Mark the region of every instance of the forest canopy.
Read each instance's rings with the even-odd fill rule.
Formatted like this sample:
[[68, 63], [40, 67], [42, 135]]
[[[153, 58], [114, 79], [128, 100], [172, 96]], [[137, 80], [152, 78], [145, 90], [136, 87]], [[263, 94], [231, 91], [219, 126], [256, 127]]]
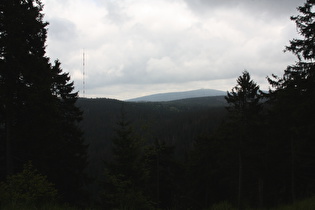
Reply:
[[299, 15], [290, 17], [296, 24], [300, 37], [291, 40], [285, 50], [296, 56], [297, 61], [286, 68], [281, 76], [271, 75], [267, 78], [272, 88], [267, 92], [261, 91], [259, 85], [252, 79], [250, 71], [244, 70], [236, 80], [236, 85], [225, 96], [207, 97], [166, 102], [144, 103], [125, 102], [112, 99], [95, 99], [79, 98], [69, 74], [63, 71], [61, 61], [57, 60], [52, 63], [46, 55], [46, 44], [48, 23], [44, 21], [43, 6], [40, 0], [2, 0], [0, 4], [0, 184], [0, 207], [6, 209], [16, 206], [27, 206], [39, 208], [50, 202], [61, 205], [67, 203], [75, 208], [116, 209], [216, 209], [220, 208], [239, 209], [268, 209], [306, 199], [307, 205], [314, 205], [315, 181], [315, 145], [313, 139], [315, 135], [315, 78], [314, 45], [315, 23], [314, 2], [310, 0], [298, 8]]

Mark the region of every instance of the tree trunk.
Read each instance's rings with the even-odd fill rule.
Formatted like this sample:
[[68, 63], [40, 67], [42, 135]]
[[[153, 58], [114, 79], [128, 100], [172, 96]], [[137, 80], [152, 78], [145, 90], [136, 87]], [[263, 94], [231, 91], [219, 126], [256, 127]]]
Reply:
[[291, 137], [291, 190], [292, 202], [295, 202], [296, 198], [295, 191], [295, 160], [296, 162], [295, 157], [294, 141], [294, 137]]
[[159, 172], [160, 164], [160, 154], [159, 154], [160, 152], [158, 148], [157, 155], [157, 163], [156, 161], [157, 165], [157, 188], [156, 187], [157, 193], [157, 209], [159, 209], [160, 199], [160, 170]]
[[12, 175], [13, 171], [13, 166], [11, 146], [11, 124], [12, 126], [10, 112], [8, 109], [6, 115], [5, 129], [6, 135], [5, 134], [6, 142], [6, 175]]
[[259, 204], [259, 208], [262, 208], [263, 206], [263, 187], [264, 183], [262, 178], [260, 177], [259, 176], [258, 183], [258, 190]]
[[239, 149], [239, 175], [238, 179], [239, 177], [238, 182], [238, 209], [240, 210], [241, 208], [241, 199], [242, 195], [241, 197], [242, 193], [242, 161], [241, 152]]

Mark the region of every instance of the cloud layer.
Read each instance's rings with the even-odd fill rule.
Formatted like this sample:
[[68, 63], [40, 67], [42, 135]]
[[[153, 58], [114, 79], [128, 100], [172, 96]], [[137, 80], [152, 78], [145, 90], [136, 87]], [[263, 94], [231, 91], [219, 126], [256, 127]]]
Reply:
[[235, 85], [235, 81], [244, 69], [249, 71], [256, 82], [263, 88], [268, 87], [265, 77], [273, 73], [281, 75], [286, 66], [294, 63], [295, 58], [289, 53], [283, 53], [283, 49], [296, 34], [295, 24], [290, 20], [290, 16], [297, 14], [296, 7], [303, 4], [303, 0], [267, 0], [263, 1], [255, 0], [226, 1], [204, 0], [176, 0], [172, 1], [162, 0], [119, 0], [115, 1], [89, 0], [43, 0], [44, 6], [45, 19], [49, 22], [47, 55], [53, 59], [60, 59], [63, 68], [70, 73], [78, 91], [82, 92], [83, 49], [85, 53], [86, 91], [86, 97], [106, 97], [124, 99], [155, 93], [206, 88], [229, 90]]

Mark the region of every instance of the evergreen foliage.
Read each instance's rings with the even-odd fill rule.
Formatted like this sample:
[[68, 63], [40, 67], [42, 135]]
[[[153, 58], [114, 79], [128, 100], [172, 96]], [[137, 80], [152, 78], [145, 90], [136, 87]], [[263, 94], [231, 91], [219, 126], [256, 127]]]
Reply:
[[261, 108], [260, 102], [261, 96], [260, 92], [259, 87], [251, 78], [249, 72], [245, 71], [244, 71], [242, 75], [237, 78], [237, 85], [233, 88], [231, 92], [227, 92], [227, 96], [225, 98], [229, 106], [227, 108], [230, 113], [231, 117], [234, 117], [239, 118], [245, 122], [249, 120], [251, 118], [257, 115]]
[[165, 209], [173, 206], [176, 201], [176, 196], [178, 196], [180, 189], [178, 185], [180, 179], [180, 173], [182, 172], [180, 164], [175, 160], [174, 153], [174, 146], [167, 145], [165, 141], [158, 140], [156, 139], [151, 145], [147, 146], [145, 154], [145, 162], [146, 168], [148, 172], [148, 183], [146, 187], [146, 191], [147, 193], [155, 203], [156, 208], [160, 208]]
[[290, 45], [286, 47], [286, 51], [292, 52], [297, 57], [298, 61], [293, 65], [288, 66], [282, 77], [277, 77], [269, 78], [269, 82], [276, 89], [270, 93], [270, 100], [272, 105], [272, 109], [270, 115], [270, 122], [273, 127], [270, 138], [272, 138], [278, 142], [278, 151], [282, 150], [279, 156], [284, 164], [282, 168], [282, 174], [290, 174], [278, 188], [286, 188], [282, 195], [283, 199], [293, 201], [298, 198], [311, 195], [314, 191], [315, 184], [314, 175], [314, 167], [315, 159], [313, 155], [315, 146], [313, 141], [315, 124], [314, 120], [315, 114], [313, 107], [315, 106], [315, 65], [314, 58], [315, 46], [314, 41], [315, 27], [315, 18], [314, 8], [315, 2], [311, 0], [307, 0], [303, 6], [297, 7], [300, 14], [290, 18], [295, 22], [301, 38], [291, 40]]
[[[87, 180], [84, 172], [87, 165], [88, 151], [90, 162], [88, 170], [96, 186], [101, 176], [102, 184], [98, 188], [102, 188], [101, 193], [89, 192], [91, 197], [98, 196], [100, 209], [235, 209], [268, 208], [295, 201], [294, 205], [281, 207], [276, 209], [311, 209], [314, 205], [315, 181], [315, 138], [315, 61], [315, 23], [314, 0], [309, 0], [297, 9], [301, 14], [290, 18], [295, 22], [301, 38], [291, 40], [286, 50], [297, 56], [297, 62], [293, 65], [288, 66], [281, 77], [274, 76], [267, 79], [274, 88], [267, 94], [262, 93], [247, 71], [237, 78], [237, 85], [224, 97], [201, 98], [160, 103], [131, 103], [105, 99], [79, 99], [69, 75], [63, 71], [58, 60], [51, 64], [45, 53], [45, 45], [48, 23], [43, 20], [41, 0], [1, 0], [0, 5], [0, 186], [0, 196], [1, 208], [8, 209], [59, 209], [55, 204], [48, 204], [59, 199], [72, 203], [81, 204], [87, 200], [82, 188]], [[128, 109], [129, 118], [134, 123], [128, 122], [124, 108]], [[85, 129], [85, 143], [79, 125]], [[86, 110], [85, 114], [75, 104]], [[116, 114], [121, 113], [118, 123]], [[99, 175], [99, 170], [103, 170], [103, 176]], [[86, 142], [93, 145], [88, 149]], [[150, 131], [144, 133], [143, 127]], [[112, 128], [116, 121], [116, 128]]]
[[183, 195], [187, 198], [186, 205], [190, 207], [190, 208], [197, 207], [200, 209], [205, 208], [209, 208], [214, 203], [221, 201], [221, 199], [226, 199], [230, 198], [230, 193], [228, 189], [228, 183], [225, 182], [225, 178], [227, 178], [222, 175], [227, 172], [224, 169], [220, 156], [220, 150], [217, 138], [206, 136], [201, 136], [194, 141], [194, 147], [190, 154], [189, 162], [187, 168], [185, 183], [185, 187], [187, 192]]
[[56, 184], [61, 196], [67, 201], [78, 201], [81, 186], [84, 182], [84, 176], [83, 171], [87, 162], [86, 147], [83, 143], [82, 133], [78, 127], [78, 124], [82, 118], [82, 113], [75, 105], [78, 96], [73, 90], [73, 85], [68, 74], [62, 72], [59, 60], [52, 65], [45, 53], [48, 23], [43, 20], [43, 6], [40, 0], [2, 0], [0, 6], [0, 113], [1, 148], [3, 152], [0, 159], [1, 163], [1, 178], [17, 173], [27, 161], [31, 160], [35, 167], [42, 173], [48, 175], [49, 180]]
[[105, 208], [136, 209], [151, 209], [152, 205], [150, 201], [144, 193], [145, 186], [148, 175], [144, 163], [144, 145], [142, 139], [136, 136], [135, 135], [131, 127], [130, 122], [127, 121], [125, 112], [122, 109], [121, 114], [121, 118], [117, 124], [116, 136], [113, 140], [112, 150], [113, 154], [113, 159], [107, 166], [105, 173], [104, 199], [103, 201]]
[[1, 183], [0, 194], [0, 203], [4, 206], [10, 205], [11, 206], [16, 206], [31, 205], [38, 206], [47, 203], [51, 203], [57, 200], [57, 191], [52, 183], [48, 181], [46, 176], [41, 175], [37, 170], [33, 168], [32, 164], [29, 162], [24, 165], [23, 171], [17, 174], [9, 176], [6, 181]]
[[[233, 134], [225, 137], [227, 141], [234, 145], [237, 151], [234, 158], [238, 160], [238, 204], [239, 208], [242, 208], [243, 198], [243, 194], [249, 193], [252, 194], [253, 189], [250, 189], [244, 184], [252, 178], [257, 179], [258, 182], [262, 182], [262, 172], [258, 164], [260, 159], [262, 147], [257, 147], [260, 143], [261, 140], [257, 134], [261, 133], [261, 118], [260, 116], [262, 108], [261, 101], [262, 96], [258, 85], [251, 79], [250, 74], [246, 71], [244, 71], [242, 76], [238, 77], [237, 81], [238, 85], [234, 87], [230, 93], [228, 92], [226, 97], [225, 97], [229, 105], [228, 108], [230, 121], [227, 122], [227, 126], [231, 127]], [[262, 188], [262, 186], [258, 186], [258, 188]]]

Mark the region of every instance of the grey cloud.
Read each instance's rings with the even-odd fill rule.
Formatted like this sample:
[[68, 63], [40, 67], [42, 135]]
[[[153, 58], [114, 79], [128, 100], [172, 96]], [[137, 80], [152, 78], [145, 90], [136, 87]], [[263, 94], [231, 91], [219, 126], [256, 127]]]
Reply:
[[104, 5], [107, 9], [108, 14], [107, 12], [106, 18], [107, 18], [113, 22], [113, 23], [117, 24], [121, 24], [128, 20], [128, 16], [127, 15], [123, 13], [124, 8], [120, 2], [118, 1], [107, 1], [103, 3], [105, 4]]
[[245, 10], [243, 11], [249, 12], [256, 15], [263, 14], [263, 13], [274, 16], [287, 16], [294, 15], [291, 13], [295, 13], [297, 7], [303, 4], [306, 0], [224, 0], [220, 1], [216, 0], [184, 0], [191, 9], [197, 13], [201, 13], [201, 14], [209, 12], [211, 13], [211, 10], [218, 9], [223, 9], [240, 8]]
[[[82, 10], [87, 11], [90, 16], [82, 17], [77, 14], [69, 15], [65, 11], [63, 19], [56, 13], [50, 14], [51, 19], [47, 20], [51, 23], [48, 38], [48, 47], [50, 55], [60, 58], [66, 70], [76, 74], [76, 82], [80, 90], [80, 73], [82, 69], [82, 48], [86, 48], [86, 83], [87, 93], [93, 95], [92, 90], [103, 96], [115, 91], [120, 94], [133, 90], [135, 97], [148, 89], [154, 92], [154, 87], [168, 90], [172, 87], [187, 89], [208, 88], [218, 88], [212, 84], [221, 85], [216, 81], [221, 80], [226, 89], [232, 88], [237, 77], [246, 69], [260, 82], [265, 81], [265, 77], [272, 73], [281, 74], [285, 67], [294, 61], [293, 57], [282, 52], [286, 44], [295, 36], [294, 23], [288, 19], [304, 1], [300, 0], [176, 0], [180, 9], [171, 5], [175, 15], [170, 12], [167, 17], [161, 18], [160, 14], [165, 14], [164, 7], [160, 7], [154, 10], [154, 15], [149, 14], [149, 20], [141, 16], [133, 16], [136, 11], [129, 7], [141, 6], [147, 6], [153, 2], [164, 2], [162, 6], [167, 6], [170, 2], [161, 0], [153, 1], [142, 1], [140, 6], [138, 1], [130, 1], [114, 0], [110, 1], [93, 0], [98, 5], [92, 4], [91, 8], [80, 6], [78, 12]], [[87, 5], [86, 1], [71, 1], [79, 4], [83, 2]], [[200, 86], [208, 83], [210, 86]], [[123, 98], [117, 94], [116, 98]], [[165, 90], [159, 89], [158, 93]], [[183, 19], [189, 20], [183, 23]], [[226, 81], [232, 81], [232, 85]], [[72, 10], [68, 8], [67, 12]], [[188, 9], [184, 2], [188, 5]]]
[[77, 30], [75, 24], [68, 20], [60, 18], [53, 18], [47, 21], [50, 23], [48, 29], [50, 37], [50, 38], [58, 40], [69, 41], [73, 40], [78, 37], [77, 36], [78, 31]]

